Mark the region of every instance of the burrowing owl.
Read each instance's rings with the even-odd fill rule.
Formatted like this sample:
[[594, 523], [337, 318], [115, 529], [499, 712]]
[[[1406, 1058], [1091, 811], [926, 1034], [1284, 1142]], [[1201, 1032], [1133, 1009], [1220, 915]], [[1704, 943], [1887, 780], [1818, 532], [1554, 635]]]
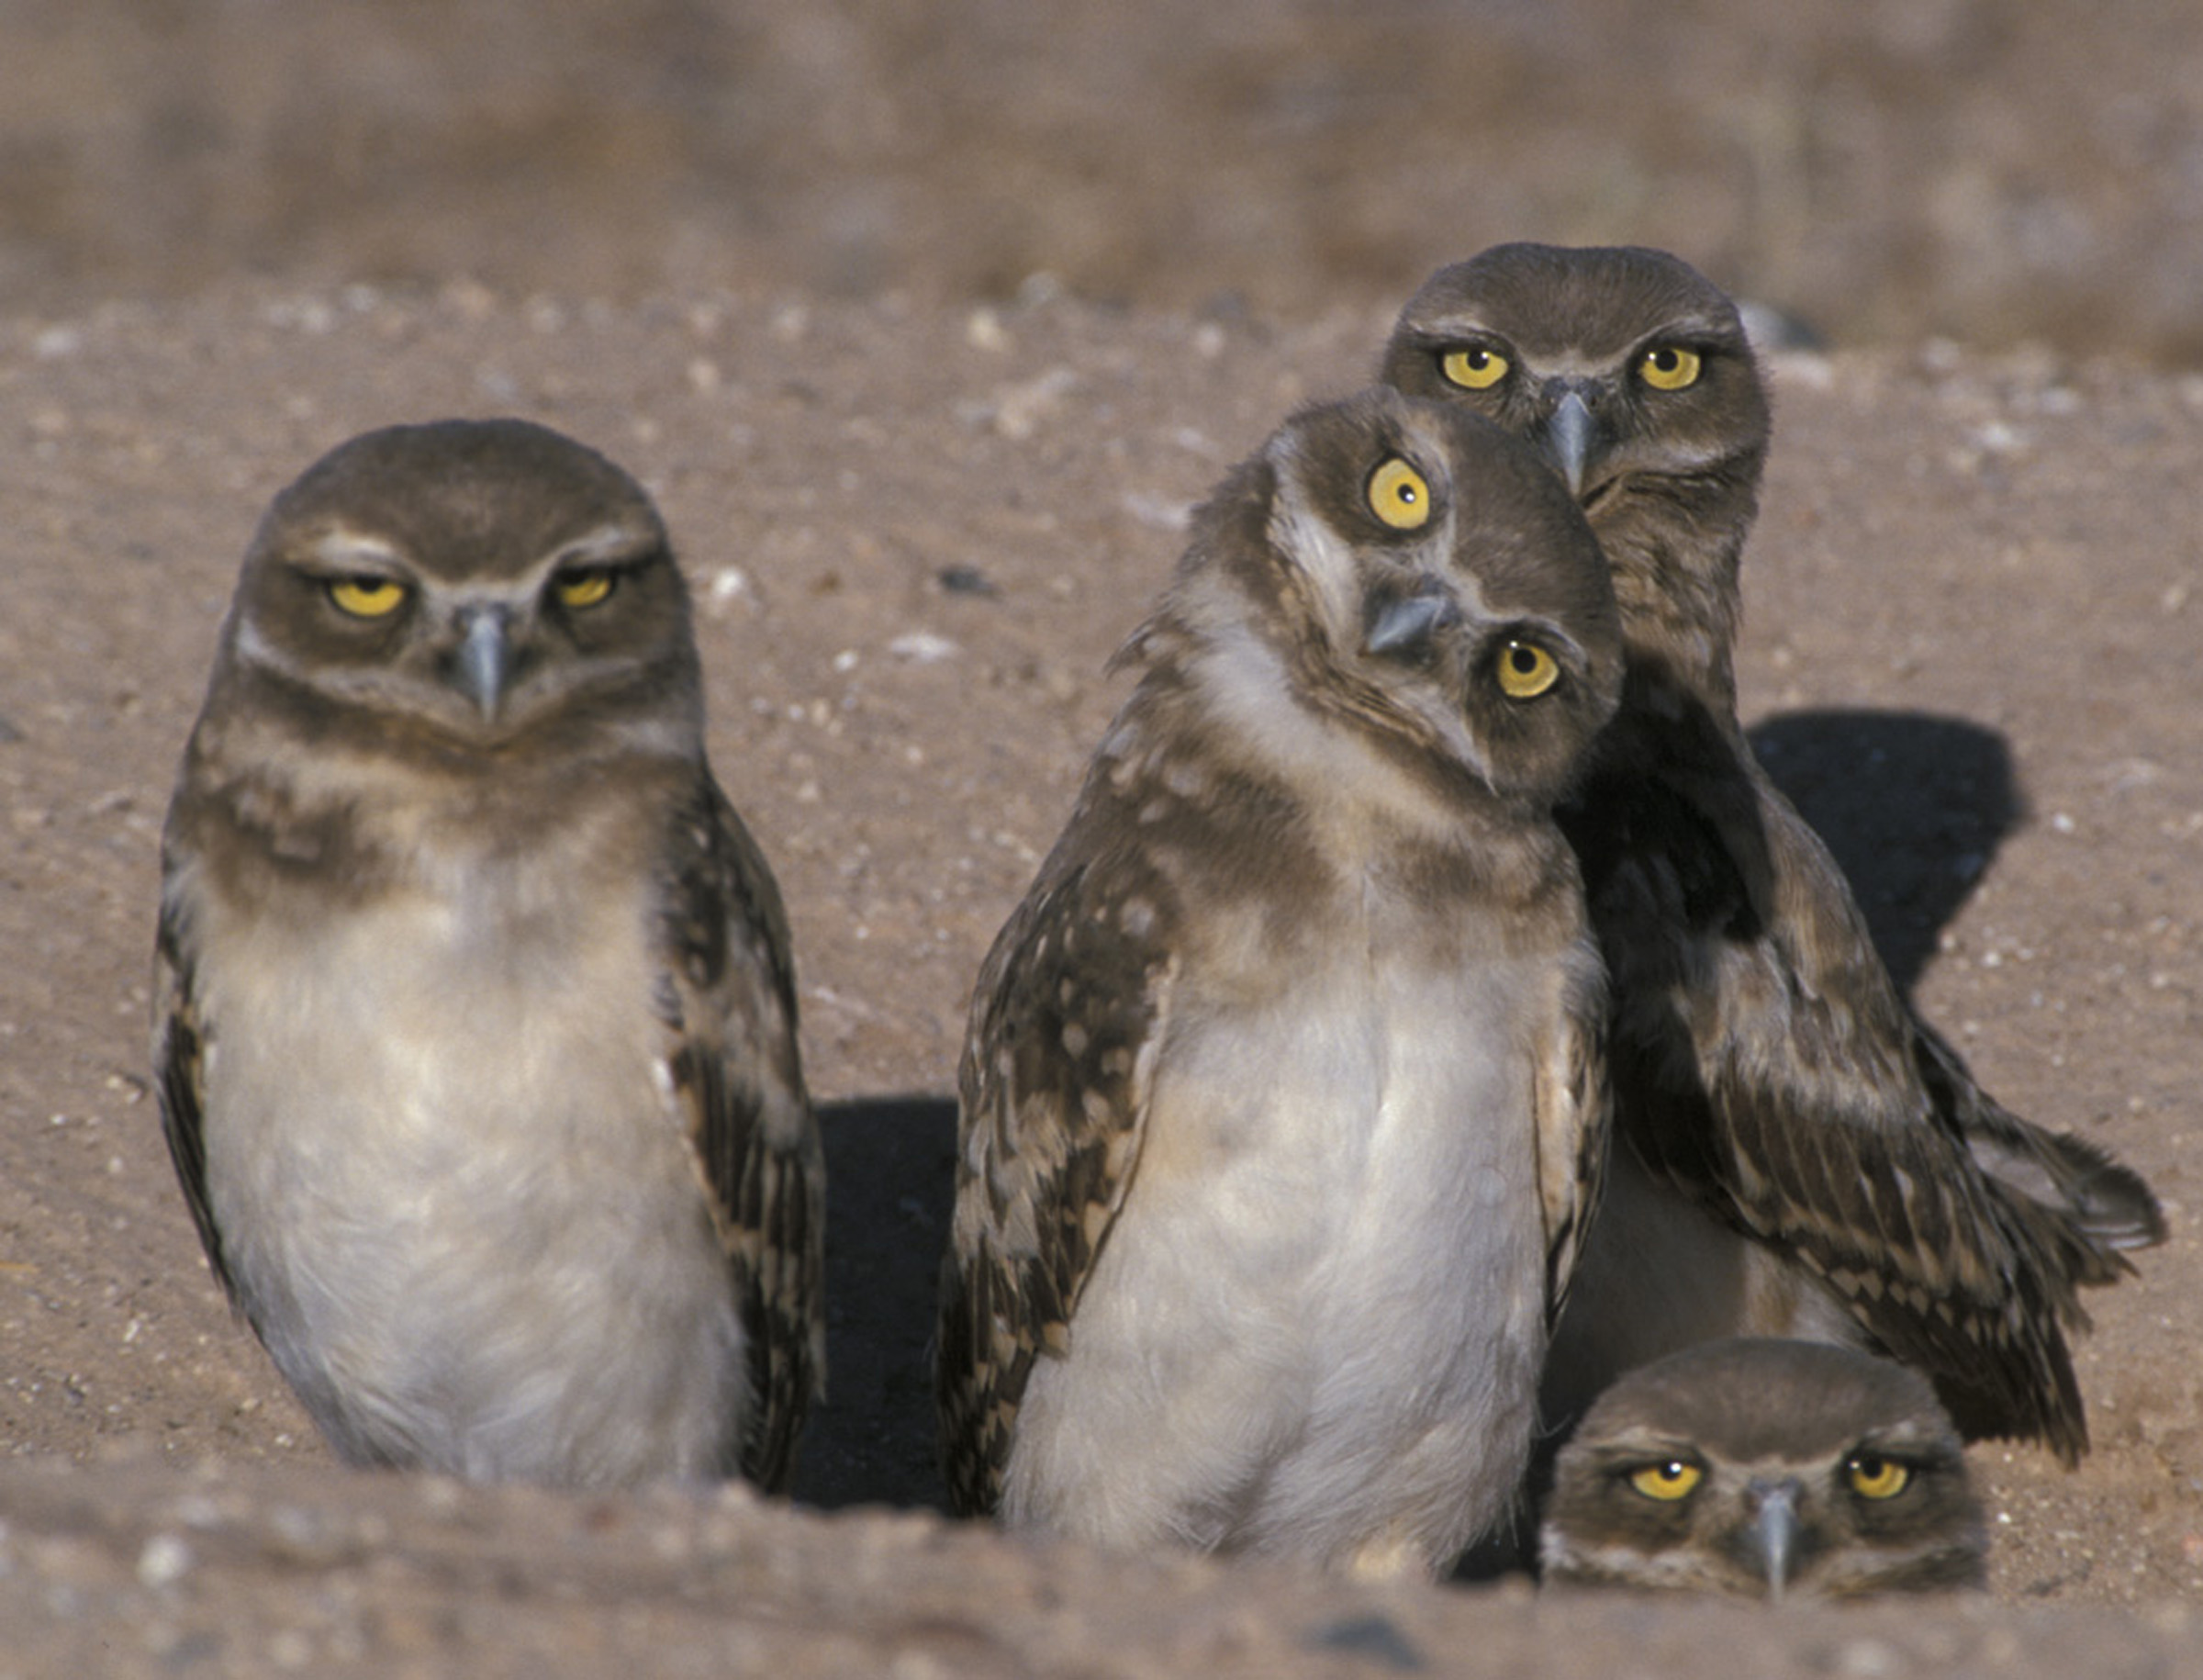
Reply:
[[1921, 1374], [1834, 1345], [1787, 1340], [1729, 1340], [1702, 1344], [1631, 1372], [1595, 1403], [1561, 1452], [1540, 1535], [1544, 1577], [1549, 1583], [1726, 1592], [1752, 1596], [1837, 1597], [1981, 1585], [1987, 1542], [1982, 1510], [1970, 1487], [1959, 1437]]
[[1405, 307], [1382, 360], [1389, 383], [1481, 412], [1538, 444], [1584, 507], [1611, 566], [1628, 649], [1623, 706], [1562, 821], [1579, 857], [1613, 989], [1616, 1151], [1605, 1206], [1554, 1351], [1547, 1406], [1566, 1417], [1627, 1367], [1698, 1339], [1741, 1333], [1833, 1338], [1883, 1350], [1928, 1372], [1966, 1433], [2040, 1438], [2070, 1461], [2087, 1441], [2065, 1333], [2086, 1323], [2075, 1292], [2129, 1270], [2121, 1250], [2160, 1239], [2164, 1226], [2146, 1185], [2088, 1143], [2032, 1126], [1999, 1106], [1896, 992], [1834, 858], [1761, 769], [1738, 724], [1732, 666], [1739, 555], [1753, 517], [1770, 425], [1759, 369], [1730, 299], [1682, 261], [1659, 252], [1509, 245], [1438, 272]]
[[1144, 674], [1099, 748], [1070, 823], [984, 965], [961, 1072], [962, 1146], [937, 1353], [946, 1462], [956, 1506], [1130, 1548], [1165, 1542], [1301, 1558], [1360, 1572], [1437, 1571], [1507, 1508], [1530, 1448], [1538, 1373], [1605, 1158], [1604, 989], [1572, 858], [1549, 813], [1616, 700], [1620, 644], [1605, 569], [1580, 513], [1530, 452], [1474, 417], [1379, 389], [1294, 418], [1205, 503], [1173, 585], [1122, 656]]
[[508, 420], [392, 428], [358, 437], [324, 457], [277, 498], [248, 552], [165, 832], [154, 1053], [167, 1139], [213, 1269], [341, 1457], [470, 1476], [598, 1485], [740, 1472], [779, 1485], [822, 1369], [821, 1151], [799, 1064], [789, 941], [773, 878], [706, 765], [699, 674], [685, 588], [657, 512], [632, 478], [600, 456], [541, 426]]

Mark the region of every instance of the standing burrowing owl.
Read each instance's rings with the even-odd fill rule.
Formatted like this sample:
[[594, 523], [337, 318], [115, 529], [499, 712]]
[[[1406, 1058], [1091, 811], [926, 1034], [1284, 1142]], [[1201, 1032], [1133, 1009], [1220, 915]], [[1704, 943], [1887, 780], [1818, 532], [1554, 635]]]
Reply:
[[1987, 1538], [1981, 1508], [1970, 1488], [1959, 1438], [1923, 1376], [1891, 1362], [1826, 1343], [1740, 1339], [1701, 1344], [1632, 1372], [1597, 1401], [1561, 1451], [1539, 1539], [1545, 1581], [1560, 1584], [1725, 1592], [1757, 1597], [1834, 1597], [1982, 1585]]
[[1606, 571], [1580, 513], [1528, 450], [1472, 416], [1379, 389], [1294, 418], [1204, 504], [1173, 586], [1123, 655], [1145, 673], [1097, 752], [1072, 819], [984, 965], [961, 1071], [962, 1145], [937, 1350], [946, 1465], [956, 1506], [1129, 1548], [1167, 1542], [1298, 1558], [1364, 1573], [1437, 1572], [1507, 1507], [1528, 1455], [1538, 1368], [1605, 1160], [1604, 989], [1573, 860], [1549, 813], [1616, 699], [1621, 650]]
[[1610, 564], [1628, 646], [1625, 701], [1563, 823], [1579, 856], [1615, 994], [1613, 1068], [1618, 1148], [1603, 1217], [1557, 1342], [1547, 1405], [1565, 1417], [1627, 1368], [1689, 1342], [1731, 1334], [1791, 1335], [1862, 1343], [1923, 1369], [1967, 1434], [2040, 1438], [2070, 1462], [2086, 1450], [2087, 1432], [2064, 1334], [2086, 1323], [2075, 1293], [2128, 1271], [2121, 1250], [2160, 1240], [2163, 1221], [2145, 1184], [2088, 1143], [2034, 1126], [1999, 1106], [1896, 993], [1833, 857], [1760, 768], [1737, 722], [1732, 666], [1739, 554], [1753, 517], [1770, 425], [1759, 372], [1731, 300], [1681, 261], [1659, 252], [1507, 245], [1437, 273], [1404, 308], [1383, 358], [1382, 377], [1403, 390], [1459, 402], [1539, 444], [1583, 505]]
[[467, 1476], [598, 1485], [735, 1473], [779, 1486], [822, 1370], [821, 1149], [799, 1065], [789, 945], [776, 885], [706, 765], [699, 675], [684, 584], [655, 510], [630, 476], [581, 445], [531, 423], [457, 421], [369, 432], [326, 455], [276, 499], [248, 552], [165, 830], [154, 1055], [167, 1139], [213, 1269], [341, 1457]]

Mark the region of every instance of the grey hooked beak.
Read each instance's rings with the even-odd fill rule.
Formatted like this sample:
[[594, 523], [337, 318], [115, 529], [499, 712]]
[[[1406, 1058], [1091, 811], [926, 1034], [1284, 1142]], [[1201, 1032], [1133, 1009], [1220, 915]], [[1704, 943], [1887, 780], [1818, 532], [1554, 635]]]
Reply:
[[1770, 1600], [1780, 1601], [1794, 1562], [1801, 1522], [1796, 1504], [1803, 1488], [1795, 1480], [1764, 1483], [1755, 1480], [1749, 1488], [1759, 1499], [1750, 1548], [1768, 1584]]
[[474, 700], [485, 722], [496, 721], [510, 674], [510, 610], [501, 607], [479, 607], [464, 610], [459, 618], [464, 638], [457, 654], [463, 689]]
[[1548, 422], [1546, 438], [1548, 447], [1572, 496], [1581, 499], [1594, 429], [1592, 411], [1580, 390], [1568, 389]]
[[1365, 630], [1365, 651], [1380, 655], [1397, 653], [1424, 641], [1442, 628], [1458, 621], [1459, 610], [1451, 595], [1441, 588], [1433, 588], [1398, 598], [1376, 609], [1370, 616]]

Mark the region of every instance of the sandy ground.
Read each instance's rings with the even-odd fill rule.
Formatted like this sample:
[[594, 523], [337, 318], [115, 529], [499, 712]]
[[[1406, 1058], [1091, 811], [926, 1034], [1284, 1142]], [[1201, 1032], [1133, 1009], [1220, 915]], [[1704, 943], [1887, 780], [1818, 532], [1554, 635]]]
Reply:
[[[1855, 1675], [2203, 1673], [2203, 1257], [2193, 1238], [2203, 1048], [2203, 602], [2196, 599], [2203, 515], [2203, 24], [2181, 0], [2132, 0], [2111, 30], [2080, 0], [1916, 4], [1189, 5], [1136, 0], [1053, 22], [1012, 0], [767, 6], [25, 1], [0, 7], [0, 1673], [595, 1672], [638, 1651], [667, 1673], [1718, 1672]], [[1198, 1562], [1105, 1560], [870, 1507], [936, 1504], [922, 1359], [948, 1183], [953, 1069], [971, 975], [1053, 834], [1122, 687], [1102, 666], [1176, 559], [1184, 510], [1299, 401], [1359, 385], [1400, 298], [1434, 264], [1517, 235], [1667, 244], [1840, 348], [1776, 359], [1777, 443], [1748, 577], [1740, 679], [1761, 751], [1850, 869], [1894, 970], [2008, 1104], [2114, 1148], [2161, 1192], [2174, 1237], [2095, 1306], [2079, 1361], [2097, 1450], [2071, 1474], [2034, 1449], [1977, 1448], [1996, 1541], [1987, 1598], [1834, 1615], [1544, 1600], [1515, 1585], [1381, 1593]], [[239, 555], [267, 498], [334, 441], [386, 420], [524, 413], [612, 454], [658, 494], [697, 589], [717, 768], [777, 868], [797, 934], [807, 1058], [831, 1152], [832, 1383], [790, 1510], [744, 1495], [577, 1501], [341, 1472], [207, 1275], [158, 1136], [144, 1048], [157, 832]]]

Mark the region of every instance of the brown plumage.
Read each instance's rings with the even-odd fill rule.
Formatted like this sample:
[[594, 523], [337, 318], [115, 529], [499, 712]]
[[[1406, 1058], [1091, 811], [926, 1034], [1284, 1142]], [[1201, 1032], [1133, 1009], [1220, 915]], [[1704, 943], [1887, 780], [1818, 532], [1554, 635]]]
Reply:
[[1597, 1400], [1561, 1450], [1539, 1532], [1542, 1577], [1549, 1585], [1716, 1592], [1750, 1597], [1828, 1599], [1984, 1585], [1987, 1539], [1982, 1509], [1971, 1488], [1959, 1437], [1922, 1375], [1886, 1361], [1828, 1344], [1784, 1340], [1730, 1340], [1700, 1344], [1631, 1372]]
[[789, 937], [770, 870], [710, 773], [687, 591], [655, 510], [626, 473], [567, 438], [522, 421], [450, 422], [369, 432], [332, 451], [275, 499], [247, 555], [165, 831], [154, 1051], [165, 1135], [213, 1271], [341, 1457], [479, 1477], [598, 1485], [741, 1473], [781, 1486], [823, 1365], [821, 1150], [799, 1062]]
[[[1296, 416], [1202, 509], [1175, 582], [1123, 656], [1143, 674], [1098, 751], [1072, 817], [978, 977], [961, 1073], [962, 1126], [954, 1228], [944, 1271], [936, 1373], [948, 1480], [955, 1507], [1124, 1547], [1180, 1544], [1282, 1556], [1367, 1573], [1436, 1572], [1510, 1506], [1531, 1441], [1537, 1374], [1605, 1159], [1601, 986], [1572, 859], [1549, 814], [1613, 701], [1619, 650], [1604, 566], [1579, 513], [1526, 449], [1474, 418], [1381, 390]], [[1453, 1286], [1453, 1265], [1476, 1271], [1472, 1294]]]
[[1730, 299], [1683, 262], [1659, 252], [1506, 245], [1437, 273], [1403, 309], [1382, 360], [1382, 377], [1402, 389], [1461, 403], [1537, 442], [1582, 501], [1612, 568], [1628, 647], [1624, 704], [1563, 823], [1579, 855], [1614, 991], [1617, 1149], [1607, 1209], [1556, 1349], [1548, 1404], [1566, 1417], [1628, 1366], [1710, 1335], [1784, 1333], [1856, 1341], [1923, 1369], [1966, 1434], [2037, 1438], [2071, 1462], [2088, 1439], [2066, 1338], [2086, 1323], [2076, 1291], [2129, 1271], [2123, 1250], [2162, 1239], [2161, 1215], [2142, 1181], [2087, 1142], [2030, 1125], [1999, 1106], [1896, 992], [1833, 857], [1759, 767], [1737, 720], [1732, 664], [1740, 554], [1753, 518], [1769, 436], [1768, 407], [1754, 356]]

